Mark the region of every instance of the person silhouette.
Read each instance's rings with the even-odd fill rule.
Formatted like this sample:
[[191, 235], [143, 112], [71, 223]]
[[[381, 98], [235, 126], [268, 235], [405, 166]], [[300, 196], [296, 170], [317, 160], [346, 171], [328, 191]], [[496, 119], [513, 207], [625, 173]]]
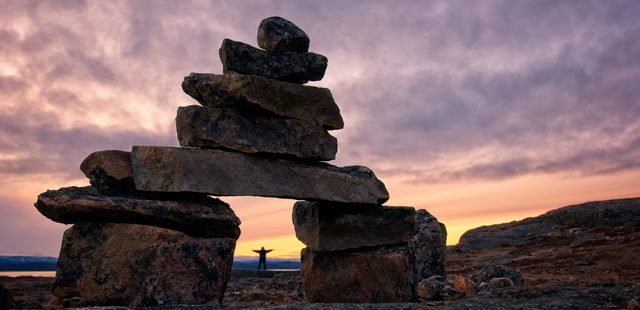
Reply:
[[253, 250], [254, 252], [259, 253], [259, 261], [258, 268], [259, 270], [262, 265], [265, 271], [266, 269], [266, 254], [272, 251], [273, 251], [273, 249], [265, 250], [264, 246], [263, 248], [262, 246], [260, 250]]

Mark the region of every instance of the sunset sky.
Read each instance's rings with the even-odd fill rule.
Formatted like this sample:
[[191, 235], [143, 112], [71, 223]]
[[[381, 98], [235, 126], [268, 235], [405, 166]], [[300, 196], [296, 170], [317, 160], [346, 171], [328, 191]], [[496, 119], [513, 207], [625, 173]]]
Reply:
[[[178, 146], [174, 122], [177, 106], [198, 104], [181, 90], [182, 78], [192, 72], [223, 73], [217, 51], [224, 37], [256, 46], [257, 24], [266, 17], [281, 16], [295, 23], [311, 37], [310, 51], [327, 56], [330, 62], [323, 80], [308, 84], [329, 88], [342, 112], [346, 128], [330, 132], [339, 139], [336, 166], [361, 165], [371, 168], [386, 185], [391, 198], [385, 205], [424, 208], [446, 225], [452, 245], [466, 229], [535, 216], [555, 208], [588, 201], [640, 196], [640, 1], [521, 1], [517, 0], [495, 1], [346, 1], [286, 0], [235, 1], [46, 1], [0, 0], [0, 255], [58, 255], [63, 231], [70, 226], [49, 221], [32, 206], [39, 194], [49, 189], [90, 184], [78, 167], [90, 152], [109, 149], [130, 150], [133, 145]], [[294, 200], [223, 196], [243, 222], [236, 255], [253, 255], [250, 249], [274, 248], [273, 257], [297, 257], [303, 245], [296, 240], [290, 215]]]

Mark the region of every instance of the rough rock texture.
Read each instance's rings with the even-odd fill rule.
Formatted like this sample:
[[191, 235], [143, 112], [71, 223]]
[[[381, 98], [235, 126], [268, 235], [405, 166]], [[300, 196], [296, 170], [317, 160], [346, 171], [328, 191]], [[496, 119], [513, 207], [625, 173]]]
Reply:
[[308, 52], [310, 40], [305, 32], [290, 21], [278, 16], [272, 16], [261, 21], [258, 28], [257, 39], [258, 46], [264, 49], [274, 51], [303, 53]]
[[320, 200], [340, 202], [372, 204], [380, 204], [389, 199], [388, 193], [383, 183], [377, 179], [370, 169], [360, 166], [338, 167], [322, 163], [302, 163], [290, 160], [258, 157], [236, 152], [229, 152], [212, 149], [180, 148], [149, 146], [134, 146], [132, 152], [132, 163], [136, 188], [143, 191], [164, 192], [195, 192], [221, 196], [258, 196], [299, 199], [315, 201]]
[[399, 246], [385, 246], [363, 251], [341, 251], [319, 252], [310, 250], [306, 248], [301, 251], [301, 271], [302, 281], [306, 298], [309, 302], [338, 303], [342, 302], [359, 303], [411, 302], [415, 300], [415, 284], [413, 280], [413, 268], [410, 250], [407, 245]]
[[507, 278], [511, 280], [515, 286], [520, 286], [524, 284], [524, 279], [520, 273], [514, 269], [503, 265], [488, 264], [482, 266], [480, 270], [475, 273], [471, 278], [475, 283], [479, 285], [484, 282], [489, 283], [492, 279], [499, 278]]
[[416, 291], [418, 300], [422, 302], [427, 301], [454, 300], [464, 297], [464, 292], [457, 290], [450, 285], [447, 281], [445, 277], [439, 275], [435, 275], [428, 278], [422, 280], [418, 283]]
[[447, 233], [445, 225], [437, 221], [436, 218], [424, 209], [416, 210], [416, 218], [411, 239], [415, 257], [415, 265], [416, 269], [415, 274], [417, 281], [428, 278], [434, 275], [446, 276], [445, 271], [446, 241]]
[[468, 252], [498, 247], [522, 245], [535, 243], [541, 237], [550, 231], [575, 227], [621, 226], [631, 226], [640, 225], [640, 198], [590, 202], [556, 209], [539, 216], [509, 223], [485, 226], [470, 230], [462, 235], [456, 250], [463, 252]]
[[233, 107], [257, 114], [264, 113], [269, 113], [283, 117], [318, 122], [328, 130], [344, 128], [344, 124], [340, 111], [333, 98], [329, 89], [283, 82], [262, 77], [237, 74], [227, 74], [223, 75], [204, 73], [192, 73], [184, 78], [182, 85], [184, 92], [192, 97], [204, 106], [213, 107]]
[[76, 297], [74, 305], [91, 306], [149, 306], [179, 304], [203, 304], [215, 301], [221, 302], [229, 278], [235, 246], [235, 238], [191, 238], [177, 231], [149, 226], [130, 224], [101, 224], [79, 223], [74, 225], [64, 233], [55, 281], [52, 288], [54, 298], [50, 304], [62, 304]]
[[301, 84], [311, 81], [320, 81], [323, 77], [327, 66], [328, 60], [325, 56], [314, 53], [300, 53], [278, 52], [259, 49], [244, 43], [230, 40], [225, 38], [219, 50], [219, 54], [223, 67], [223, 73], [236, 73], [260, 76], [281, 81]]
[[306, 159], [317, 160], [334, 160], [337, 152], [337, 139], [329, 134], [322, 126], [315, 122], [295, 119], [289, 119], [269, 117], [244, 113], [234, 108], [209, 108], [196, 105], [177, 108], [176, 124], [178, 139], [181, 146], [217, 148], [225, 148], [247, 153], [265, 153], [290, 156]]
[[115, 150], [104, 150], [95, 152], [86, 157], [83, 161], [80, 166], [81, 171], [89, 178], [91, 185], [95, 187], [100, 193], [107, 195], [115, 195], [132, 192], [135, 188], [132, 176], [130, 156], [130, 152]]
[[157, 200], [131, 196], [105, 196], [100, 194], [92, 187], [68, 187], [57, 190], [49, 190], [39, 195], [35, 207], [45, 216], [54, 221], [67, 224], [81, 222], [145, 224], [177, 230], [194, 237], [221, 238], [238, 238], [240, 234], [239, 225], [240, 221], [228, 205], [221, 200], [195, 194], [192, 199], [168, 200]]
[[295, 203], [293, 210], [293, 222], [297, 238], [313, 251], [333, 251], [405, 243], [409, 240], [415, 221], [415, 209], [411, 207], [392, 207], [373, 205], [342, 204], [327, 202], [316, 202], [300, 201]]

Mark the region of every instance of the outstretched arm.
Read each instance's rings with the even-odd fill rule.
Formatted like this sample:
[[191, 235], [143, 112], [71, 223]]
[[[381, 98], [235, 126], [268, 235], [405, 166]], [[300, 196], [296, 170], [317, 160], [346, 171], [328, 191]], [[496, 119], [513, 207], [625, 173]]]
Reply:
[[253, 252], [260, 253], [260, 251], [258, 250], [252, 250]]
[[266, 253], [273, 251], [273, 249], [268, 249], [270, 250], [265, 250], [265, 252], [268, 252]]

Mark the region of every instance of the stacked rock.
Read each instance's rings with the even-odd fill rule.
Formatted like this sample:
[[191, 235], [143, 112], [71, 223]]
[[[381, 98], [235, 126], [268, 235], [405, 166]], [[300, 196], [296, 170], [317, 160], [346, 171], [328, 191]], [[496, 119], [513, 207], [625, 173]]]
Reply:
[[[99, 151], [88, 156], [80, 167], [93, 187], [61, 189], [40, 194], [36, 206], [41, 213], [55, 221], [76, 224], [65, 233], [53, 293], [60, 301], [79, 296], [88, 305], [108, 305], [197, 304], [216, 299], [221, 302], [228, 278], [236, 240], [239, 235], [239, 221], [226, 203], [208, 196], [256, 196], [298, 199], [292, 211], [296, 236], [308, 247], [302, 251], [302, 279], [306, 297], [311, 302], [402, 302], [415, 301], [416, 271], [426, 264], [443, 264], [444, 258], [434, 260], [432, 253], [444, 253], [444, 226], [410, 207], [381, 206], [389, 197], [386, 188], [370, 169], [362, 166], [337, 167], [326, 162], [335, 159], [338, 141], [328, 133], [344, 127], [340, 111], [328, 89], [303, 84], [323, 78], [328, 58], [308, 51], [310, 38], [299, 28], [281, 17], [269, 17], [258, 26], [258, 48], [225, 38], [219, 51], [224, 74], [192, 73], [184, 78], [182, 89], [200, 104], [177, 108], [176, 129], [180, 147], [133, 146], [131, 151]], [[431, 247], [423, 245], [425, 230], [430, 241], [438, 239]], [[184, 268], [194, 271], [194, 276], [183, 276]], [[167, 266], [173, 266], [177, 269], [170, 273]], [[439, 265], [428, 270], [441, 270]], [[127, 277], [137, 279], [125, 283]]]

